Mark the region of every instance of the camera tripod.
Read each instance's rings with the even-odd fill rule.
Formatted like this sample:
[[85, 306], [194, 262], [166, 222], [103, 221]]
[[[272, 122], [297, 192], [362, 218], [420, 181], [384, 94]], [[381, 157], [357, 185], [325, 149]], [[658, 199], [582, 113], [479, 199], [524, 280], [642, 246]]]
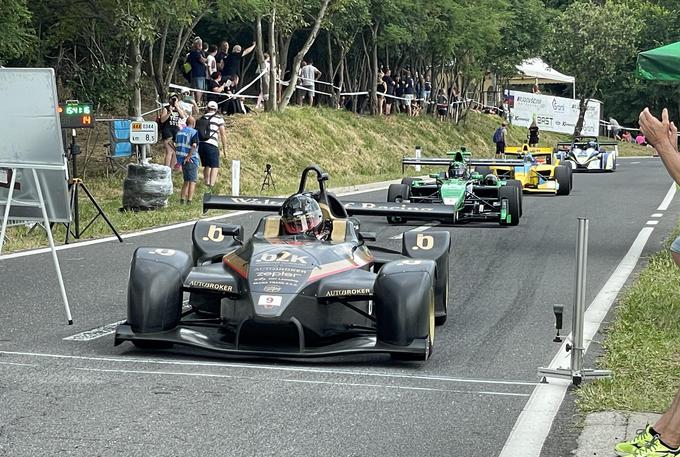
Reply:
[[271, 171], [271, 164], [267, 163], [265, 167], [265, 174], [261, 188], [261, 191], [263, 191], [265, 187], [265, 185], [268, 189], [270, 186], [275, 190], [276, 189], [275, 185]]
[[[78, 177], [77, 162], [77, 157], [80, 153], [80, 147], [76, 141], [76, 132], [73, 130], [71, 143], [68, 149], [70, 153], [69, 156], [72, 166], [72, 177], [69, 181], [70, 205], [73, 214], [72, 219], [66, 224], [66, 233], [65, 244], [69, 244], [69, 239], [71, 235], [78, 240], [90, 226], [101, 216], [121, 243], [123, 240], [103, 210], [85, 184], [82, 178]], [[97, 213], [81, 231], [80, 223], [79, 190], [81, 187], [84, 192], [97, 211]], [[71, 223], [74, 223], [74, 231], [71, 230]]]

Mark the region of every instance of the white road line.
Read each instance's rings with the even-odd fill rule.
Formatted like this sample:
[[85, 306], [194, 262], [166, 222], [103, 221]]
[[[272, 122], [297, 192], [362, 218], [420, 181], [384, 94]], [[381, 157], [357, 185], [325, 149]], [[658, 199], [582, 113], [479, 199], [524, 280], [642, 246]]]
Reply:
[[37, 367], [40, 365], [34, 364], [17, 363], [13, 362], [4, 362], [0, 361], [0, 365], [20, 366], [25, 367]]
[[389, 389], [423, 391], [462, 394], [526, 397], [530, 396], [527, 394], [508, 392], [478, 391], [470, 391], [424, 387], [358, 383], [349, 383], [333, 381], [310, 380], [283, 378], [256, 378], [243, 376], [205, 373], [195, 373], [164, 371], [130, 370], [85, 368], [81, 368], [77, 367], [76, 370], [106, 373], [133, 374], [164, 376], [183, 376], [207, 378], [216, 378], [239, 379], [261, 382], [277, 382], [303, 384], [328, 385], [344, 387], [359, 387]]
[[663, 216], [663, 214], [661, 213], [655, 213], [650, 216], [654, 218], [659, 218]]
[[657, 211], [663, 211], [667, 210], [670, 205], [671, 202], [675, 195], [677, 188], [676, 184], [674, 182], [670, 187], [665, 197], [657, 209]]
[[63, 340], [72, 341], [89, 341], [100, 338], [104, 336], [108, 335], [114, 332], [117, 326], [125, 322], [125, 320], [121, 320], [116, 322], [108, 324], [89, 330], [70, 336], [63, 338]]
[[637, 161], [634, 162], [631, 162], [632, 165], [639, 164], [641, 163]]
[[[408, 230], [408, 232], [422, 232], [434, 226], [439, 225], [439, 222], [431, 222], [424, 225]], [[403, 233], [400, 233], [400, 234], [390, 237], [390, 239], [402, 239], [403, 237]]]
[[[212, 221], [234, 217], [255, 212], [249, 210], [247, 211], [236, 211], [228, 214], [199, 219], [135, 232], [125, 234], [121, 234], [121, 238], [125, 240], [137, 237], [176, 229], [191, 226], [199, 220], [204, 221]], [[115, 236], [102, 238], [89, 240], [75, 243], [56, 246], [57, 251], [72, 249], [118, 240]], [[40, 248], [35, 250], [22, 251], [10, 254], [0, 255], [0, 260], [6, 260], [51, 252], [51, 248]], [[343, 192], [336, 195], [340, 196], [347, 196], [383, 190], [387, 189], [390, 184], [386, 183], [368, 189]]]
[[[552, 424], [570, 384], [567, 380], [559, 379], [549, 379], [549, 383], [537, 385], [515, 424], [501, 452], [499, 457], [539, 457], [545, 440], [549, 433]], [[584, 345], [587, 350], [600, 325], [627, 279], [634, 269], [646, 243], [655, 228], [649, 227], [643, 227], [631, 247], [585, 312], [584, 319]], [[552, 369], [570, 366], [570, 355], [565, 348], [572, 335], [570, 334], [562, 345], [550, 364], [548, 368]]]
[[396, 373], [376, 372], [365, 372], [346, 370], [311, 367], [278, 366], [274, 365], [220, 362], [206, 362], [156, 359], [150, 358], [98, 357], [67, 355], [11, 351], [0, 351], [0, 354], [24, 356], [28, 357], [91, 361], [100, 362], [133, 363], [201, 367], [209, 367], [243, 369], [285, 372], [294, 372], [320, 374], [332, 374], [352, 376], [360, 376], [382, 378], [423, 380], [443, 382], [481, 384], [527, 386], [537, 386], [537, 382], [478, 379], [461, 378], [431, 375], [413, 375]]
[[648, 220], [646, 223], [646, 225], [656, 225], [660, 222], [657, 220]]

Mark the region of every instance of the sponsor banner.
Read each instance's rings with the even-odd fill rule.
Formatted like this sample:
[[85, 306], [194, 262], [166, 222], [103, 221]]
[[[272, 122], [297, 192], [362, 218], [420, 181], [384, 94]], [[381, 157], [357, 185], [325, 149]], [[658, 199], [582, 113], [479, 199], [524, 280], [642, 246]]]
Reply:
[[[571, 134], [578, 119], [579, 111], [579, 100], [516, 91], [509, 91], [507, 99], [510, 110], [510, 121], [512, 125], [528, 127], [535, 118], [539, 130]], [[601, 106], [600, 101], [590, 100], [586, 111], [582, 135], [598, 135]]]

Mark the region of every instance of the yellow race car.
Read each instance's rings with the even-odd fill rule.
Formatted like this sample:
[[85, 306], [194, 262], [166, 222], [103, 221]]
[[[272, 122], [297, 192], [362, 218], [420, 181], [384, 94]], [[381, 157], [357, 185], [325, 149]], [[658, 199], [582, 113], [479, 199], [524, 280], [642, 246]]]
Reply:
[[483, 175], [492, 173], [501, 179], [514, 179], [520, 181], [524, 192], [531, 193], [551, 193], [557, 195], [568, 195], [572, 188], [573, 180], [571, 167], [561, 165], [552, 148], [546, 148], [530, 147], [526, 144], [518, 147], [505, 147], [505, 154], [511, 158], [523, 160], [523, 164], [518, 166], [501, 165], [476, 167], [476, 170]]

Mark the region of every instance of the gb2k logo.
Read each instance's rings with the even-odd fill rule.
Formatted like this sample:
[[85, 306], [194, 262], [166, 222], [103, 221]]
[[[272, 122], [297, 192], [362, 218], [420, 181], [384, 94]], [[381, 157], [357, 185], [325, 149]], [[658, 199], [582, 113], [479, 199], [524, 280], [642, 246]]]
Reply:
[[260, 262], [281, 262], [292, 263], [307, 264], [306, 256], [301, 256], [292, 254], [287, 251], [281, 251], [277, 253], [264, 253], [255, 261]]

